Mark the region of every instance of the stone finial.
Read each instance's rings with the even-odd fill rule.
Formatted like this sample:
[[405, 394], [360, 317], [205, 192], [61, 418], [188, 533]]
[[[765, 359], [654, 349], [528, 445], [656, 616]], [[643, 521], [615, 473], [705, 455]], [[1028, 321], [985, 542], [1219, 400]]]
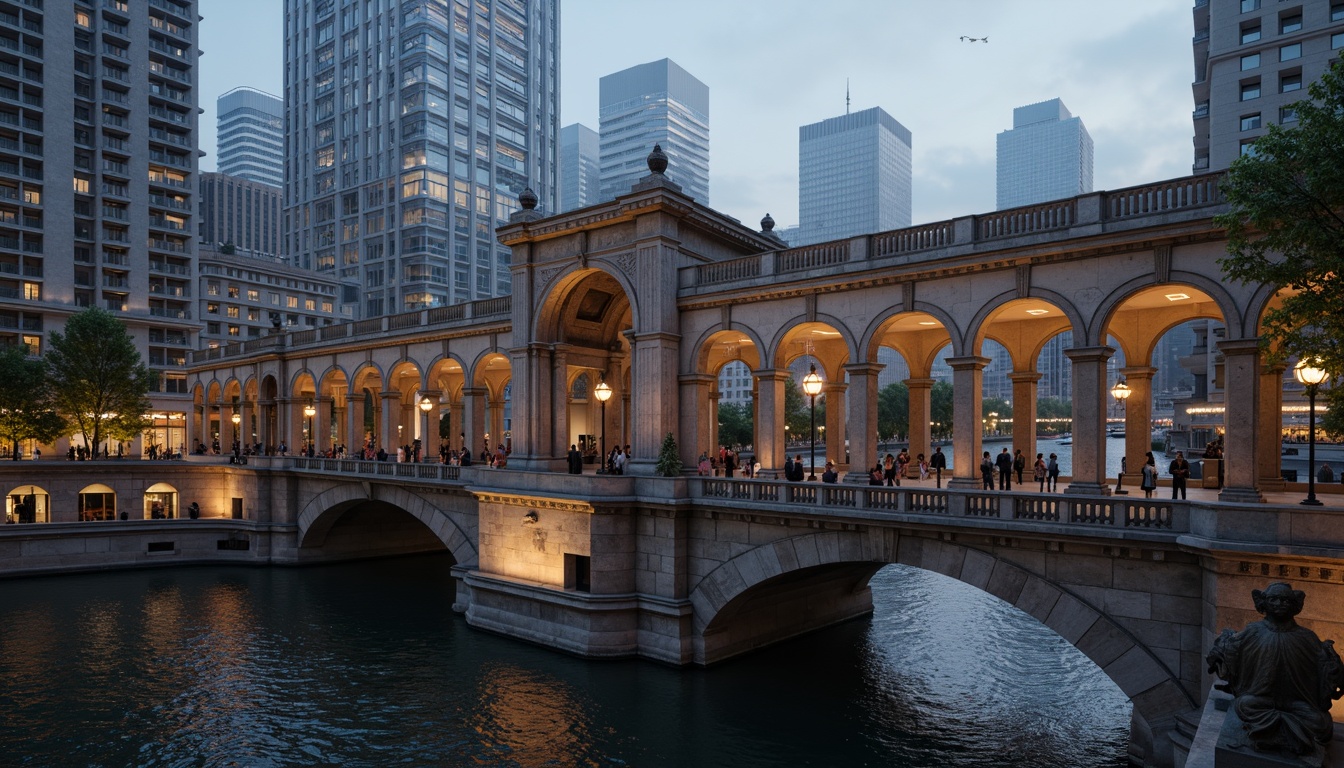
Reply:
[[768, 212], [760, 222], [763, 233], [772, 233], [775, 226], [775, 221]]
[[534, 210], [538, 203], [538, 198], [530, 187], [526, 187], [519, 196], [519, 202], [522, 208], [529, 211]]
[[509, 223], [536, 221], [545, 217], [541, 212], [536, 210], [539, 200], [534, 191], [530, 187], [526, 187], [518, 196], [520, 208], [509, 215]]
[[647, 157], [647, 164], [650, 171], [655, 174], [664, 174], [668, 165], [668, 157], [661, 148], [660, 144], [655, 143], [655, 146]]

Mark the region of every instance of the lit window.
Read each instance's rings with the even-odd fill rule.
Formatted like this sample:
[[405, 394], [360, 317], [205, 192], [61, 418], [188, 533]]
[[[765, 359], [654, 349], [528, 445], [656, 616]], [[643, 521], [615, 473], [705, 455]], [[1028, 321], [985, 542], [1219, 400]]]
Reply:
[[207, 294], [213, 296], [218, 296], [220, 293], [220, 283], [212, 281], [207, 284]]
[[305, 309], [308, 311], [314, 311], [316, 307], [316, 303], [314, 299], [305, 299]]
[[289, 308], [298, 308], [298, 297], [294, 296], [288, 296], [286, 300], [286, 306]]
[[232, 318], [239, 318], [239, 308], [235, 306], [227, 306], [226, 309], [226, 316]]
[[23, 298], [30, 300], [41, 300], [41, 283], [24, 282], [22, 285]]
[[236, 337], [240, 335], [240, 327], [236, 325], [228, 325], [228, 335]]
[[1301, 58], [1302, 54], [1302, 47], [1301, 43], [1295, 43], [1290, 45], [1280, 46], [1279, 53], [1281, 62]]
[[206, 310], [208, 314], [219, 314], [219, 304], [217, 303], [211, 302], [207, 304]]
[[1240, 67], [1242, 71], [1246, 71], [1260, 67], [1260, 54], [1258, 53], [1242, 56], [1240, 59]]
[[235, 285], [228, 286], [228, 297], [235, 299], [239, 298], [239, 287]]
[[247, 297], [248, 301], [255, 302], [259, 301], [259, 291], [255, 289], [248, 289], [247, 293]]
[[88, 179], [76, 177], [73, 180], [73, 189], [76, 194], [89, 194], [90, 184]]
[[1261, 116], [1259, 112], [1255, 114], [1243, 116], [1240, 121], [1240, 131], [1254, 130], [1261, 127]]
[[34, 335], [23, 335], [21, 338], [21, 343], [27, 346], [28, 355], [40, 355], [41, 351], [41, 337]]

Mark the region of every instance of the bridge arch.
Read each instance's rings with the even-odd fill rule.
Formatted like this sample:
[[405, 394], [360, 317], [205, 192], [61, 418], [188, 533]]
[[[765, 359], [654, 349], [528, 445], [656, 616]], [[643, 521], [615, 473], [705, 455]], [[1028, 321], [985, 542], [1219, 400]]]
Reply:
[[[1091, 659], [1134, 704], [1134, 719], [1142, 723], [1145, 734], [1169, 728], [1174, 717], [1199, 705], [1175, 671], [1118, 620], [1071, 589], [989, 551], [949, 541], [898, 535], [895, 531], [822, 531], [777, 540], [738, 554], [708, 573], [691, 591], [696, 662], [710, 664], [766, 644], [871, 612], [870, 577], [887, 564], [904, 564], [940, 573], [996, 596], [1037, 619]], [[820, 605], [832, 611], [818, 621], [804, 614], [816, 615]], [[1196, 614], [1190, 626], [1198, 631], [1201, 618]], [[783, 595], [803, 595], [795, 605]]]
[[[327, 536], [343, 515], [361, 504], [375, 503], [395, 508], [422, 524], [452, 555], [458, 565], [473, 565], [478, 562], [475, 530], [464, 530], [463, 523], [470, 520], [470, 514], [456, 515], [431, 503], [420, 495], [398, 486], [362, 483], [342, 483], [313, 496], [299, 512], [296, 518], [298, 529], [297, 541], [300, 550], [322, 547], [326, 542]], [[474, 499], [463, 503], [474, 507]]]
[[[1188, 287], [1200, 291], [1205, 299], [1216, 304], [1224, 326], [1237, 329], [1244, 327], [1243, 315], [1234, 299], [1220, 283], [1207, 277], [1193, 273], [1173, 271], [1166, 282], [1156, 282], [1151, 275], [1137, 277], [1118, 286], [1099, 302], [1086, 327], [1086, 346], [1103, 346], [1108, 333], [1119, 336], [1112, 327], [1117, 322], [1117, 315], [1146, 293], [1169, 287], [1173, 288]], [[1074, 346], [1084, 346], [1076, 336]]]

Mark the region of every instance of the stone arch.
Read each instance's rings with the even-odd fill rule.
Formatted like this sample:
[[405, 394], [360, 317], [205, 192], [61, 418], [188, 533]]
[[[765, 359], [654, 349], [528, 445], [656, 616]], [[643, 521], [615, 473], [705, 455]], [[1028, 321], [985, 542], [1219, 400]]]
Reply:
[[866, 354], [861, 360], [856, 358], [855, 362], [875, 362], [878, 348], [882, 345], [882, 336], [886, 331], [886, 327], [891, 320], [903, 314], [912, 313], [924, 313], [936, 320], [948, 335], [953, 348], [953, 355], [962, 354], [959, 347], [962, 331], [957, 325], [955, 319], [942, 307], [916, 301], [912, 310], [906, 310], [903, 306], [891, 307], [874, 316], [862, 333], [860, 343]]
[[[732, 321], [726, 328], [719, 322], [705, 330], [695, 341], [691, 349], [694, 355], [691, 368], [693, 371], [713, 374], [717, 370], [711, 370], [712, 363], [711, 358], [717, 335], [728, 333], [739, 333], [748, 338], [757, 352], [758, 361], [763, 364], [765, 348], [758, 333], [753, 329]], [[743, 355], [732, 359], [738, 359], [747, 362]], [[720, 368], [729, 361], [723, 360], [718, 367]]]
[[[980, 354], [984, 340], [992, 339], [1002, 345], [1011, 354], [1014, 370], [1034, 369], [1041, 348], [1053, 337], [1066, 330], [1072, 331], [1074, 339], [1081, 338], [1085, 323], [1082, 315], [1070, 301], [1056, 292], [1044, 289], [1033, 288], [1028, 296], [1022, 297], [1014, 291], [1005, 291], [990, 299], [974, 316], [967, 328], [966, 351], [971, 354]], [[1040, 314], [1040, 320], [1010, 319], [1005, 316], [1014, 306], [1020, 306], [1026, 313], [1055, 310], [1060, 314], [1053, 319]], [[1039, 338], [1026, 343], [1020, 337], [1020, 332], [1030, 324]], [[1009, 338], [1003, 328], [995, 329], [995, 325], [1015, 324], [1020, 338]]]
[[287, 391], [290, 397], [299, 396], [302, 387], [306, 384], [307, 388], [302, 391], [316, 391], [317, 383], [320, 379], [306, 366], [304, 366], [295, 371], [292, 375], [287, 385]]
[[1240, 328], [1244, 326], [1243, 317], [1234, 299], [1221, 283], [1204, 276], [1187, 272], [1172, 272], [1167, 281], [1155, 282], [1150, 274], [1134, 278], [1118, 286], [1101, 300], [1088, 320], [1083, 345], [1075, 336], [1075, 346], [1101, 346], [1105, 344], [1104, 336], [1116, 313], [1128, 300], [1146, 289], [1169, 285], [1177, 287], [1184, 285], [1194, 288], [1204, 293], [1218, 305], [1224, 326], [1231, 328]]
[[345, 512], [359, 503], [377, 501], [398, 508], [425, 526], [449, 550], [457, 565], [475, 565], [478, 561], [474, 532], [465, 531], [451, 513], [437, 507], [421, 496], [402, 487], [382, 484], [373, 485], [366, 483], [342, 483], [312, 497], [299, 512], [296, 518], [298, 531], [297, 540], [299, 548], [322, 546], [330, 529]]
[[593, 266], [583, 267], [576, 263], [571, 264], [551, 280], [548, 287], [543, 287], [538, 298], [533, 328], [528, 329], [530, 339], [546, 342], [563, 341], [559, 334], [564, 325], [561, 320], [575, 291], [586, 281], [594, 279], [600, 282], [605, 279], [613, 280], [622, 292], [631, 317], [630, 327], [637, 330], [641, 327], [639, 306], [636, 300], [637, 292], [627, 276], [618, 270], [608, 269], [606, 263], [594, 261]]
[[[782, 346], [790, 336], [798, 331], [801, 326], [812, 324], [827, 326], [840, 333], [840, 340], [844, 347], [844, 358], [850, 362], [858, 360], [858, 345], [852, 331], [842, 319], [825, 313], [818, 313], [810, 319], [804, 315], [797, 315], [782, 322], [767, 348], [763, 350], [763, 366], [779, 367], [788, 365], [790, 361], [781, 354]], [[827, 371], [827, 378], [840, 378], [835, 371]], [[813, 357], [821, 358], [813, 353]]]
[[[1181, 683], [1180, 675], [1163, 662], [1147, 645], [1104, 611], [1072, 591], [1024, 567], [986, 551], [953, 542], [897, 535], [890, 530], [870, 529], [866, 531], [823, 531], [782, 539], [750, 549], [719, 565], [696, 585], [690, 595], [697, 662], [708, 664], [721, 659], [714, 657], [713, 639], [749, 602], [753, 592], [763, 590], [801, 572], [821, 575], [839, 571], [862, 592], [872, 574], [886, 564], [904, 564], [937, 572], [989, 593], [1034, 617], [1090, 658], [1133, 702], [1135, 715], [1149, 730], [1168, 727], [1173, 716], [1197, 707], [1199, 702]], [[765, 644], [758, 642], [744, 647], [739, 639], [736, 653]], [[794, 634], [818, 627], [799, 628]]]

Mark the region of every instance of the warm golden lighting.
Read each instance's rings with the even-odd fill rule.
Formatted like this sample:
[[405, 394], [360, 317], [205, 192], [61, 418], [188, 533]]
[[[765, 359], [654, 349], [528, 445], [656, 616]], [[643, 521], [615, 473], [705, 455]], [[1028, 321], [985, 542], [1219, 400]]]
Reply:
[[815, 365], [812, 365], [808, 374], [803, 378], [802, 387], [804, 393], [810, 397], [814, 397], [821, 392], [823, 385], [823, 380], [816, 370]]
[[1036, 316], [1048, 314], [1048, 310], [1044, 309], [1029, 309], [1025, 312], [1030, 315]]
[[420, 401], [419, 406], [423, 412], [428, 413], [433, 409], [434, 405], [432, 400], [427, 395]]
[[1301, 359], [1294, 367], [1293, 374], [1295, 379], [1305, 386], [1318, 386], [1326, 381], [1328, 377], [1327, 372], [1319, 366], [1319, 360], [1313, 359]]
[[612, 395], [612, 388], [602, 380], [594, 389], [594, 396], [602, 403], [608, 402]]
[[231, 422], [236, 426], [240, 424], [242, 419], [241, 415], [235, 411], [230, 418]]
[[1189, 299], [1191, 297], [1185, 293], [1172, 293], [1170, 294], [1165, 294], [1165, 298], [1172, 302], [1176, 301]]
[[304, 406], [303, 411], [305, 416], [310, 419], [314, 417], [316, 413], [316, 409], [312, 403], [309, 403]]
[[1111, 393], [1116, 400], [1122, 403], [1128, 399], [1132, 393], [1131, 389], [1123, 379], [1115, 384], [1111, 391]]

